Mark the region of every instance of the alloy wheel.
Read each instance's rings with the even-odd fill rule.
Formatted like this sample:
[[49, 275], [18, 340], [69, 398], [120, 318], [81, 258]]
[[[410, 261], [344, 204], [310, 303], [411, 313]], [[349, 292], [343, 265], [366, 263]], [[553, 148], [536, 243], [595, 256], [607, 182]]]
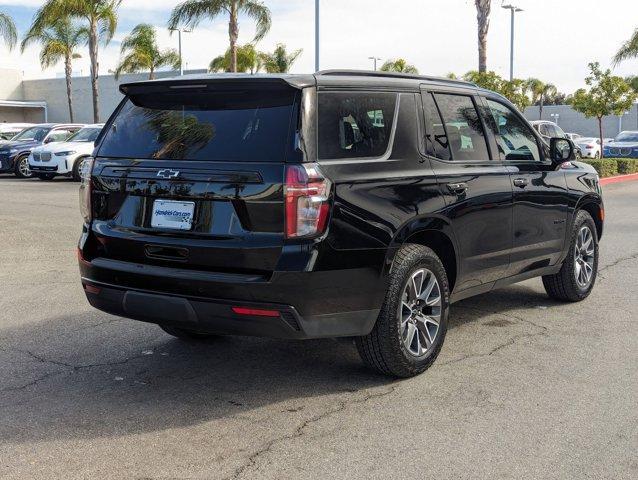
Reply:
[[434, 274], [429, 269], [421, 268], [412, 273], [403, 292], [398, 314], [400, 322], [400, 333], [403, 344], [410, 354], [416, 357], [420, 357], [426, 354], [434, 343], [439, 332], [442, 310], [442, 300], [440, 286]]
[[593, 235], [589, 226], [585, 225], [578, 232], [574, 248], [574, 273], [577, 284], [582, 289], [588, 288], [592, 280], [594, 271], [595, 248]]
[[29, 157], [24, 157], [19, 160], [19, 163], [18, 168], [20, 173], [23, 177], [28, 178], [32, 176], [32, 173], [29, 167], [28, 158]]

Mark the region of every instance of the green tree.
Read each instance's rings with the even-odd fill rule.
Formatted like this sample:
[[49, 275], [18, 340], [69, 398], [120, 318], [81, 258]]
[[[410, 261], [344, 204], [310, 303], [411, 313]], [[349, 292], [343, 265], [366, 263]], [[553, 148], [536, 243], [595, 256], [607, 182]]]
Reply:
[[86, 42], [87, 30], [79, 27], [75, 23], [68, 18], [63, 18], [45, 28], [32, 26], [25, 36], [21, 44], [21, 50], [23, 53], [27, 46], [33, 43], [41, 43], [40, 62], [43, 69], [51, 67], [61, 61], [64, 62], [67, 96], [70, 121], [74, 123], [74, 117], [72, 91], [72, 60], [82, 56], [76, 51], [80, 44]]
[[633, 75], [635, 76], [630, 76], [625, 78], [625, 80], [636, 93], [638, 93], [638, 75]]
[[10, 50], [16, 45], [17, 41], [17, 30], [14, 22], [12, 18], [8, 15], [0, 11], [0, 39], [7, 45]]
[[[236, 73], [248, 73], [255, 74], [262, 68], [263, 62], [261, 53], [257, 51], [254, 43], [237, 47], [237, 60]], [[213, 59], [209, 65], [209, 71], [214, 72], [232, 72], [232, 57], [231, 50], [229, 47], [224, 54]]]
[[528, 94], [528, 86], [526, 81], [519, 79], [514, 79], [511, 81], [505, 80], [493, 71], [481, 72], [474, 70], [466, 73], [463, 77], [464, 80], [473, 83], [482, 88], [494, 91], [502, 95], [512, 102], [519, 110], [524, 111], [525, 108], [530, 105], [530, 100]]
[[630, 108], [638, 96], [622, 77], [611, 75], [611, 70], [601, 70], [599, 63], [589, 63], [590, 74], [585, 80], [588, 89], [581, 88], [575, 92], [571, 103], [572, 107], [589, 118], [594, 117], [598, 120], [600, 142], [603, 143], [603, 133], [602, 120], [605, 115], [620, 115]]
[[491, 10], [491, 0], [475, 0], [475, 4], [477, 12], [478, 38], [478, 55], [479, 59], [478, 66], [478, 71], [482, 73], [487, 72], [487, 37], [489, 29], [489, 18]]
[[115, 77], [117, 80], [122, 73], [134, 73], [142, 71], [149, 71], [149, 79], [154, 79], [156, 70], [165, 66], [169, 66], [174, 69], [180, 68], [180, 58], [178, 52], [174, 49], [160, 50], [157, 41], [157, 35], [154, 27], [148, 24], [138, 24], [123, 41], [121, 45], [121, 55], [123, 55], [115, 71]]
[[532, 104], [539, 106], [539, 119], [542, 119], [542, 115], [543, 107], [547, 98], [555, 96], [557, 93], [557, 89], [553, 84], [545, 83], [538, 79], [534, 78], [527, 79], [528, 88], [531, 95]]
[[106, 45], [110, 42], [116, 30], [118, 18], [117, 12], [122, 0], [47, 0], [34, 17], [32, 29], [41, 30], [64, 18], [71, 18], [84, 22], [83, 26], [87, 32], [90, 63], [90, 70], [94, 118], [95, 123], [100, 122], [99, 108], [99, 45], [101, 41]]
[[625, 60], [634, 58], [638, 58], [638, 28], [636, 28], [630, 39], [625, 42], [621, 47], [616, 54], [613, 59], [613, 64], [616, 65]]
[[387, 72], [394, 72], [412, 74], [419, 74], [418, 70], [414, 65], [408, 64], [406, 60], [401, 58], [394, 60], [387, 60], [382, 66], [380, 70]]
[[187, 0], [175, 7], [171, 14], [168, 24], [169, 28], [173, 29], [183, 26], [194, 28], [204, 19], [212, 20], [223, 14], [227, 14], [229, 18], [229, 38], [231, 58], [230, 72], [238, 72], [238, 47], [237, 43], [239, 34], [238, 14], [243, 14], [255, 20], [257, 28], [254, 42], [261, 40], [271, 28], [271, 12], [260, 0]]
[[288, 73], [291, 67], [302, 53], [302, 49], [296, 50], [290, 53], [288, 53], [284, 44], [278, 44], [272, 53], [263, 53], [261, 56], [266, 72], [271, 73]]

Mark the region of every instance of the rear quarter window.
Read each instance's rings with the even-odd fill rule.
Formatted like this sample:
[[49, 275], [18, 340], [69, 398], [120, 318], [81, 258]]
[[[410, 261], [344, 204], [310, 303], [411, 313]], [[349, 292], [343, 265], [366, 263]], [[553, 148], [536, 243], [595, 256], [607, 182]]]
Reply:
[[395, 119], [395, 113], [397, 106], [397, 94], [382, 92], [321, 92], [318, 96], [318, 155], [320, 159], [371, 158], [381, 157], [387, 152]]
[[105, 134], [99, 150], [99, 156], [119, 158], [187, 160], [202, 161], [241, 161], [283, 162], [291, 139], [291, 122], [295, 100], [295, 90], [236, 91], [139, 94], [128, 98]]

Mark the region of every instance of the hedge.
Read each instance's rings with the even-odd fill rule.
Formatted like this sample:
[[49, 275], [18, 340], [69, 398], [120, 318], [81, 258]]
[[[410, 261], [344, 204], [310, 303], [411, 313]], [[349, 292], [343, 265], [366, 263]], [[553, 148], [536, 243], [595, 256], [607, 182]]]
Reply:
[[606, 177], [638, 173], [638, 159], [630, 158], [606, 158], [602, 159], [582, 159], [583, 162], [593, 166], [599, 174], [601, 178]]

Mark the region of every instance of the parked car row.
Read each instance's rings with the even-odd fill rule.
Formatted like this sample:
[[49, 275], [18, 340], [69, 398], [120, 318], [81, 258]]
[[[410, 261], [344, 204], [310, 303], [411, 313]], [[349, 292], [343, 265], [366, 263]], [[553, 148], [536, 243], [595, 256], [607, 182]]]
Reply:
[[19, 178], [30, 178], [35, 177], [45, 180], [50, 180], [57, 176], [70, 176], [79, 182], [81, 169], [84, 162], [92, 153], [95, 141], [104, 125], [100, 124], [89, 125], [75, 124], [38, 124], [24, 128], [9, 140], [0, 141], [0, 173], [13, 173]]

